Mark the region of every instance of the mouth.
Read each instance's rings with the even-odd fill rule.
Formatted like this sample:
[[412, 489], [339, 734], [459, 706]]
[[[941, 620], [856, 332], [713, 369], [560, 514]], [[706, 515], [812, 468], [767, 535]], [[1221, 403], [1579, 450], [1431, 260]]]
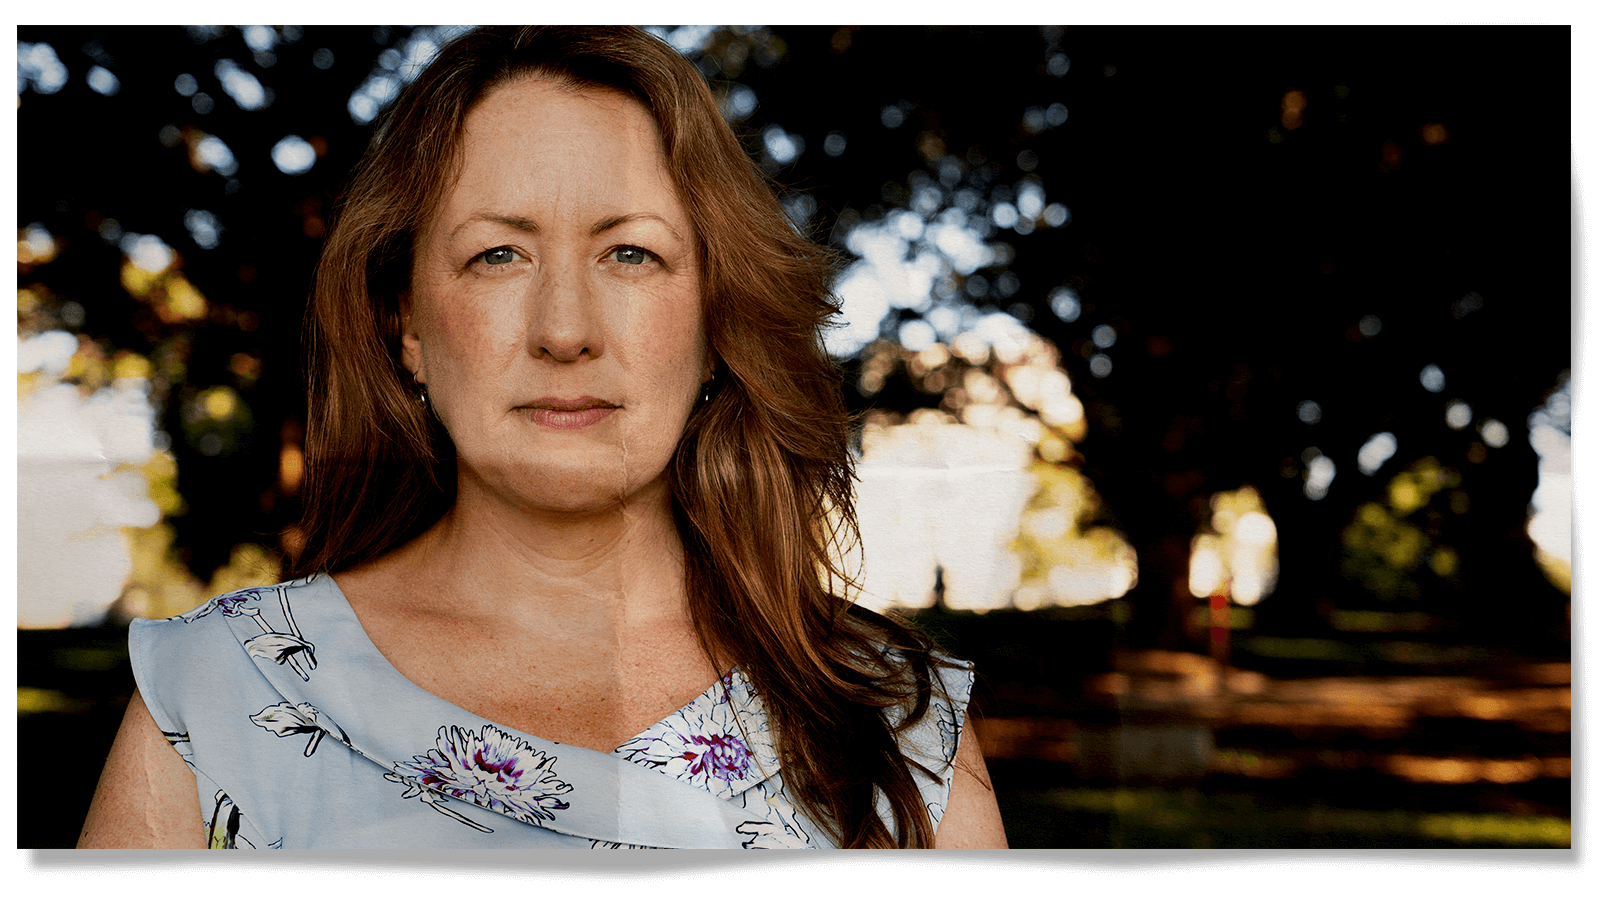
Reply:
[[516, 408], [525, 413], [537, 425], [557, 430], [574, 430], [589, 427], [605, 419], [620, 406], [611, 402], [591, 397], [566, 398], [556, 397], [545, 397]]
[[545, 397], [530, 402], [519, 408], [530, 409], [544, 409], [558, 411], [573, 411], [593, 409], [611, 409], [618, 408], [618, 404], [592, 397], [585, 396], [576, 398]]

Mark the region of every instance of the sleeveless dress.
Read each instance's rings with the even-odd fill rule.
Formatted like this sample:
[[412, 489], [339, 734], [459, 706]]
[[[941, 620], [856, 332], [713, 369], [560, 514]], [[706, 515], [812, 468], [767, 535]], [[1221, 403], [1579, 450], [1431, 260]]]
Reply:
[[[136, 619], [130, 627], [130, 652], [137, 686], [156, 722], [196, 776], [209, 847], [217, 848], [502, 849], [520, 848], [795, 848], [831, 846], [824, 834], [788, 799], [762, 700], [737, 667], [675, 713], [607, 753], [546, 740], [484, 719], [421, 689], [392, 667], [370, 640], [332, 577], [324, 575], [222, 595], [183, 615], [156, 621]], [[947, 800], [953, 760], [973, 682], [970, 664], [944, 657], [939, 671], [949, 698], [934, 697], [928, 714], [901, 736], [902, 752], [935, 775], [910, 768], [936, 828]]]

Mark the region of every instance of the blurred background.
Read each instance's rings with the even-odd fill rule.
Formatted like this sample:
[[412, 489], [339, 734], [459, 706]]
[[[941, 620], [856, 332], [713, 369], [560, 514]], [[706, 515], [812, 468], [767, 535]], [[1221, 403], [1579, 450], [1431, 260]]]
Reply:
[[[838, 251], [843, 320], [827, 337], [862, 425], [859, 444], [862, 604], [909, 615], [980, 671], [976, 708], [1012, 847], [1568, 847], [1571, 843], [1571, 381], [1573, 265], [1569, 28], [683, 27], [652, 29], [698, 65], [799, 228]], [[18, 747], [51, 746], [81, 779], [19, 779], [20, 847], [71, 847], [130, 689], [126, 621], [180, 613], [229, 588], [272, 582], [297, 541], [305, 405], [299, 339], [310, 277], [335, 200], [380, 111], [454, 29], [429, 27], [18, 27]]]

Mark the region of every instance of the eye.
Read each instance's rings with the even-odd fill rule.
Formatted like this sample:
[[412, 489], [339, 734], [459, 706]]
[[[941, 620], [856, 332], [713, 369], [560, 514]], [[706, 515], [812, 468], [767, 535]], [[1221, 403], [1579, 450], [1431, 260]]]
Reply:
[[480, 261], [491, 266], [502, 266], [518, 260], [521, 255], [509, 247], [497, 247], [485, 251], [478, 255], [474, 261]]
[[635, 266], [642, 265], [648, 262], [656, 261], [656, 257], [651, 252], [635, 246], [621, 246], [611, 252], [609, 258], [624, 265]]

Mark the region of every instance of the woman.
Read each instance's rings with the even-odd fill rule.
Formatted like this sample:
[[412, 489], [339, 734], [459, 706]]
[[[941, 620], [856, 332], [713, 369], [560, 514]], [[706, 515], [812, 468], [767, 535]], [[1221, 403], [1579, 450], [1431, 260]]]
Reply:
[[590, 847], [1005, 846], [975, 735], [963, 727], [972, 674], [899, 625], [849, 605], [831, 551], [854, 536], [846, 418], [818, 329], [832, 313], [826, 255], [794, 233], [691, 65], [643, 31], [528, 27], [479, 30], [453, 41], [398, 99], [357, 171], [318, 272], [308, 332], [311, 360], [306, 540], [290, 583], [227, 595], [175, 620], [135, 623], [130, 637], [138, 686], [87, 821], [80, 846]]

